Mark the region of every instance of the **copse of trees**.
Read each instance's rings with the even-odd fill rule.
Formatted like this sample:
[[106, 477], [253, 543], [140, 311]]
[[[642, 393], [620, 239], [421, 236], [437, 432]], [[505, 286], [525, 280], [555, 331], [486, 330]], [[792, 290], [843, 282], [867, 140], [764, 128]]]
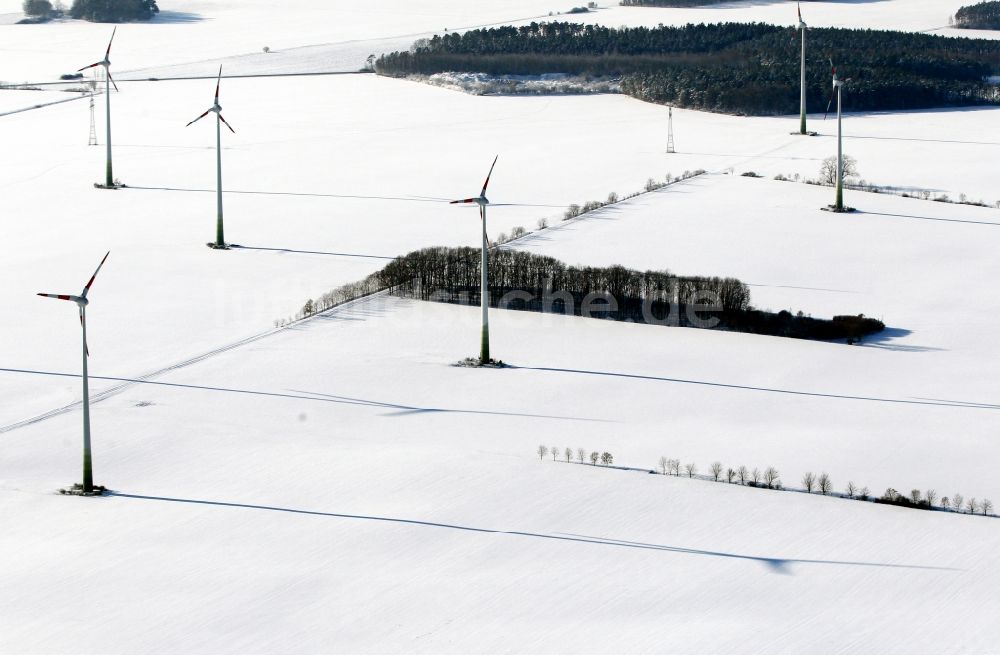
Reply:
[[96, 22], [125, 22], [151, 19], [159, 10], [156, 0], [74, 0], [69, 12], [71, 17]]
[[[491, 306], [517, 310], [558, 313], [643, 323], [655, 323], [688, 327], [704, 327], [795, 338], [828, 340], [843, 339], [856, 340], [884, 329], [883, 322], [861, 316], [836, 316], [831, 321], [783, 311], [775, 313], [751, 308], [748, 285], [734, 278], [676, 276], [668, 271], [637, 271], [620, 266], [600, 267], [571, 267], [553, 258], [501, 247], [494, 250], [489, 259], [489, 290]], [[480, 303], [480, 250], [472, 247], [455, 248], [433, 247], [409, 253], [396, 259], [374, 276], [382, 288], [393, 288], [395, 294], [425, 300], [476, 305]]]
[[23, 12], [28, 16], [41, 17], [48, 16], [53, 10], [53, 4], [48, 0], [24, 0], [22, 7]]
[[[410, 51], [382, 55], [375, 64], [378, 74], [397, 76], [446, 72], [478, 72], [497, 75], [559, 73], [600, 76], [622, 76], [621, 92], [647, 101], [735, 114], [768, 115], [797, 112], [799, 100], [799, 68], [798, 41], [793, 28], [755, 23], [619, 28], [556, 22], [479, 29], [439, 36], [418, 42]], [[1000, 95], [985, 79], [1000, 70], [1000, 42], [888, 31], [817, 28], [810, 30], [811, 51], [817, 53], [808, 70], [807, 99], [811, 112], [825, 108], [830, 91], [828, 56], [841, 63], [842, 72], [853, 79], [849, 93], [843, 94], [846, 111], [893, 110], [1000, 103]]]
[[993, 0], [962, 7], [956, 12], [953, 18], [954, 25], [958, 28], [1000, 30], [1000, 0]]

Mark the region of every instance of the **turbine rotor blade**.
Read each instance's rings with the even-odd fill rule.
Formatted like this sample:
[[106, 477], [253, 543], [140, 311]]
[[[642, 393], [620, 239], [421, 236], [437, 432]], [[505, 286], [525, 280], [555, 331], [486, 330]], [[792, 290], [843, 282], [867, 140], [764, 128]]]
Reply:
[[107, 47], [105, 59], [109, 59], [110, 52], [114, 37], [116, 32], [117, 27], [116, 25], [113, 29], [112, 37], [109, 41], [108, 47]]
[[[80, 320], [81, 328], [83, 328], [85, 334], [85, 316], [82, 304], [79, 308], [79, 316]], [[89, 345], [85, 337], [84, 339], [84, 350], [87, 357], [89, 357]]]
[[89, 291], [97, 275], [103, 266], [111, 251], [108, 251], [102, 259], [99, 265], [90, 279], [84, 288], [81, 297], [85, 299]]
[[103, 62], [98, 62], [84, 67], [78, 70], [77, 72], [79, 72], [92, 68], [99, 66], [103, 64]]
[[466, 199], [450, 201], [449, 204], [459, 204], [472, 203], [476, 202], [479, 198], [468, 198]]
[[210, 110], [207, 110], [201, 115], [187, 124], [186, 126], [189, 126], [207, 116], [209, 112], [210, 114], [212, 109], [208, 109]]
[[76, 297], [71, 295], [65, 294], [55, 294], [41, 293], [37, 293], [38, 296], [51, 298], [70, 301], [75, 301]]
[[496, 163], [498, 159], [498, 154], [494, 160], [493, 164], [492, 164], [488, 175], [485, 181], [480, 195], [485, 196], [486, 191], [494, 168]]
[[215, 96], [216, 104], [218, 104], [218, 101], [221, 83], [221, 78], [222, 66], [220, 63], [220, 66], [217, 81], [217, 87], [215, 92]]
[[229, 128], [231, 132], [235, 134], [235, 131], [229, 124], [221, 114], [219, 112], [218, 116], [221, 121]]
[[836, 88], [834, 88], [834, 90], [831, 94], [824, 116], [825, 121], [829, 113], [834, 97], [836, 94]]
[[107, 75], [109, 80], [117, 93], [119, 90], [113, 78], [110, 73], [110, 69], [107, 69], [106, 72]]

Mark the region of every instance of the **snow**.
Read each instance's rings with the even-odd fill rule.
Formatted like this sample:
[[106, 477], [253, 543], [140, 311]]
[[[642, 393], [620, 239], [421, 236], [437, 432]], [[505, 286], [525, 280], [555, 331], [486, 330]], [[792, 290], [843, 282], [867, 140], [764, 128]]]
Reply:
[[[524, 0], [498, 7], [466, 3], [290, 3], [288, 12], [253, 2], [176, 2], [152, 24], [122, 26], [112, 56], [123, 90], [112, 95], [116, 175], [131, 188], [99, 192], [105, 148], [86, 146], [87, 100], [31, 108], [68, 95], [49, 91], [2, 91], [0, 125], [7, 157], [0, 161], [2, 312], [0, 319], [0, 651], [35, 652], [626, 652], [732, 650], [798, 652], [822, 642], [830, 652], [988, 652], [998, 637], [995, 521], [536, 460], [537, 444], [611, 451], [622, 466], [654, 467], [661, 454], [688, 462], [777, 467], [790, 487], [808, 470], [881, 490], [917, 488], [1000, 500], [996, 478], [995, 257], [997, 210], [848, 192], [857, 215], [828, 215], [829, 188], [737, 176], [745, 171], [813, 177], [834, 149], [833, 123], [811, 118], [821, 137], [794, 137], [795, 118], [744, 118], [675, 110], [676, 154], [665, 154], [666, 110], [621, 96], [477, 97], [411, 82], [358, 75], [223, 80], [221, 102], [237, 133], [223, 135], [227, 239], [245, 248], [214, 252], [214, 157], [212, 125], [183, 126], [211, 104], [212, 81], [126, 82], [129, 76], [211, 76], [222, 59], [229, 74], [356, 69], [355, 55], [433, 31], [528, 18], [561, 8]], [[395, 255], [430, 245], [478, 245], [476, 212], [444, 203], [476, 192], [498, 152], [490, 200], [521, 205], [490, 210], [490, 236], [546, 218], [555, 226], [514, 245], [582, 264], [614, 263], [747, 280], [758, 306], [881, 316], [891, 330], [860, 347], [499, 311], [492, 312], [494, 352], [515, 367], [492, 371], [450, 366], [478, 348], [478, 310], [377, 297], [281, 330], [272, 327], [318, 294], [376, 271]], [[847, 115], [846, 146], [866, 180], [995, 202], [997, 109]], [[5, 80], [51, 80], [99, 57], [109, 26], [72, 22], [20, 27], [0, 19]], [[55, 495], [80, 475], [79, 329], [72, 305], [35, 297], [36, 292], [77, 293], [107, 249], [112, 252], [93, 289], [88, 313], [96, 478], [120, 494], [100, 500]], [[810, 20], [929, 30], [954, 3], [895, 0], [869, 3], [809, 3]], [[602, 9], [587, 20], [685, 22], [711, 16], [774, 21], [789, 3], [728, 3], [700, 10]], [[563, 224], [565, 205], [639, 190], [647, 178], [701, 168], [711, 173]], [[102, 145], [104, 96], [99, 96], [96, 119]], [[20, 3], [1, 0], [0, 12], [16, 13]]]
[[[873, 441], [866, 430], [905, 421], [967, 425], [990, 419], [990, 410], [802, 397], [575, 372], [579, 370], [859, 392], [876, 381], [857, 378], [852, 369], [885, 366], [887, 351], [508, 312], [494, 312], [494, 350], [519, 368], [496, 371], [450, 367], [475, 345], [477, 309], [376, 298], [114, 396], [94, 406], [98, 476], [124, 494], [92, 502], [48, 493], [77, 469], [76, 414], [5, 434], [4, 512], [20, 517], [0, 542], [9, 576], [0, 595], [5, 638], [51, 653], [70, 649], [84, 624], [94, 651], [315, 650], [453, 652], [560, 649], [649, 651], [666, 641], [682, 652], [749, 645], [751, 651], [797, 652], [821, 638], [832, 652], [847, 652], [861, 643], [880, 652], [989, 648], [998, 631], [985, 618], [996, 613], [994, 552], [999, 543], [993, 520], [873, 506], [862, 503], [539, 461], [532, 454], [537, 443], [612, 451], [622, 463], [653, 465], [660, 452], [704, 463], [724, 451], [728, 461], [778, 465], [793, 483], [800, 463], [842, 469], [898, 478], [932, 455], [939, 466], [921, 469], [922, 482], [953, 475], [969, 487], [973, 474], [938, 458], [962, 448], [968, 437], [957, 433], [946, 449], [900, 429]], [[810, 361], [830, 374], [811, 381], [808, 370], [765, 365], [773, 359]], [[67, 587], [101, 600], [85, 607], [73, 601]], [[923, 385], [878, 390], [902, 398]], [[967, 630], [969, 616], [985, 617], [981, 629]]]

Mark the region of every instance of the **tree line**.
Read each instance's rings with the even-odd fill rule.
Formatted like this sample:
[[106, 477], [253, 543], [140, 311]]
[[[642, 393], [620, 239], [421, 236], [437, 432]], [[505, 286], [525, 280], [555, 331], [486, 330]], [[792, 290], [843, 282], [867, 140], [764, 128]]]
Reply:
[[[940, 496], [934, 488], [926, 490], [914, 489], [908, 494], [903, 494], [890, 487], [879, 497], [872, 496], [868, 488], [856, 485], [853, 481], [849, 481], [842, 492], [836, 492], [831, 476], [825, 472], [820, 473], [806, 472], [801, 479], [802, 488], [796, 489], [783, 486], [779, 472], [773, 465], [762, 469], [757, 467], [750, 468], [745, 465], [726, 467], [719, 461], [713, 461], [709, 468], [709, 474], [699, 474], [697, 465], [692, 461], [682, 465], [681, 460], [660, 456], [657, 470], [651, 469], [648, 473], [685, 477], [773, 490], [803, 491], [807, 493], [920, 509], [945, 511], [993, 516], [994, 506], [990, 499], [965, 498], [959, 492], [951, 496]], [[539, 445], [536, 452], [541, 460], [550, 453], [554, 462], [562, 455], [566, 463], [572, 462], [575, 455], [577, 463], [584, 464], [587, 460], [587, 450], [582, 448], [574, 450], [568, 447], [562, 452], [554, 446]], [[596, 465], [599, 461], [606, 466], [613, 465], [613, 457], [607, 451], [600, 455], [594, 450], [588, 457], [591, 464]]]
[[[614, 28], [558, 22], [533, 23], [529, 25], [485, 28], [436, 36], [416, 42], [411, 50], [382, 55], [374, 65], [379, 74], [394, 76], [447, 72], [475, 72], [499, 75], [534, 75], [546, 73], [621, 77], [622, 92], [642, 100], [725, 113], [760, 115], [796, 113], [799, 101], [799, 41], [795, 28], [756, 23]], [[842, 76], [853, 78], [843, 99], [846, 111], [896, 110], [1000, 103], [1000, 92], [985, 79], [1000, 70], [1000, 42], [880, 30], [818, 28], [809, 30], [810, 58], [807, 74], [807, 102], [811, 112], [825, 109], [830, 94], [830, 57], [837, 62]]]
[[994, 0], [961, 7], [953, 17], [954, 26], [958, 28], [1000, 30], [1000, 0]]

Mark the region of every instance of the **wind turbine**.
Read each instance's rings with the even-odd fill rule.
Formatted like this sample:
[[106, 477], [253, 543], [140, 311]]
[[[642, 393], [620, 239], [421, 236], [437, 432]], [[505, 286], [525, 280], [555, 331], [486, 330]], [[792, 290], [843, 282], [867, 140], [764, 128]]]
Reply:
[[92, 467], [90, 419], [88, 365], [89, 351], [87, 346], [86, 325], [86, 308], [89, 303], [87, 295], [97, 275], [110, 253], [108, 252], [101, 261], [99, 265], [79, 296], [60, 294], [37, 293], [39, 296], [75, 302], [78, 306], [83, 338], [83, 364], [82, 368], [83, 392], [83, 482], [82, 489], [84, 494], [92, 494], [94, 489]]
[[213, 106], [198, 117], [187, 124], [189, 126], [211, 113], [215, 113], [217, 117], [217, 228], [216, 241], [207, 245], [216, 249], [229, 249], [224, 240], [223, 217], [222, 184], [221, 145], [221, 124], [225, 124], [235, 135], [235, 131], [221, 114], [221, 107], [219, 103], [219, 91], [221, 83], [221, 74], [222, 68], [220, 64]]
[[837, 143], [836, 199], [835, 204], [830, 208], [836, 212], [844, 212], [845, 208], [843, 204], [843, 176], [844, 168], [842, 142], [842, 88], [851, 78], [842, 80], [838, 78], [836, 68], [831, 58], [832, 81], [833, 89], [824, 118], [825, 120], [835, 95], [837, 103], [837, 128], [838, 132]]
[[816, 133], [807, 131], [806, 94], [807, 87], [806, 82], [806, 35], [807, 25], [802, 18], [800, 3], [797, 3], [798, 13], [798, 23], [797, 28], [801, 34], [801, 51], [800, 96], [800, 129], [799, 134], [803, 135], [812, 136]]
[[488, 278], [488, 241], [486, 225], [486, 208], [490, 203], [485, 194], [498, 157], [497, 155], [490, 169], [479, 196], [460, 200], [451, 201], [451, 204], [464, 204], [473, 203], [478, 204], [481, 216], [482, 238], [481, 271], [481, 299], [482, 321], [480, 364], [490, 363], [488, 313], [489, 301]]
[[79, 72], [100, 66], [105, 69], [106, 85], [106, 128], [107, 132], [106, 145], [106, 180], [104, 186], [96, 185], [99, 188], [104, 188], [111, 189], [115, 188], [112, 167], [111, 113], [110, 100], [110, 85], [114, 85], [115, 90], [119, 91], [110, 73], [110, 65], [111, 63], [109, 59], [111, 47], [116, 31], [115, 27], [108, 45], [105, 56], [103, 60], [82, 68], [77, 71]]

